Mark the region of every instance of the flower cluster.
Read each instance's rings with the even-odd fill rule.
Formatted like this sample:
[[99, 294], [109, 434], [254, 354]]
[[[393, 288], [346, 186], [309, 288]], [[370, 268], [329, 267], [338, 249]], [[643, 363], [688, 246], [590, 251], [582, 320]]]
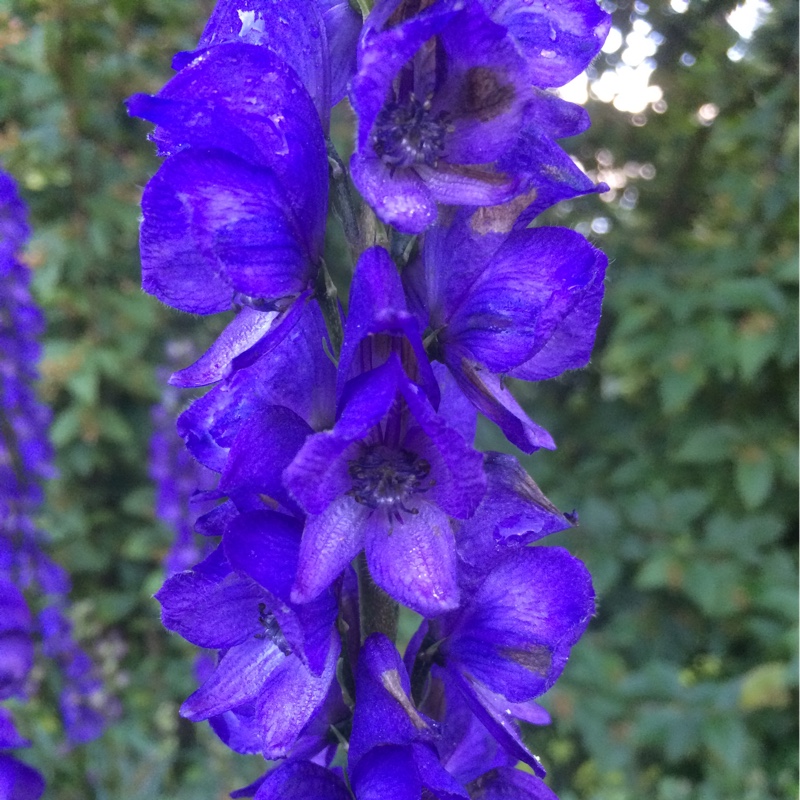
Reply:
[[[57, 664], [62, 680], [60, 707], [68, 739], [77, 744], [98, 736], [104, 720], [95, 705], [101, 687], [89, 658], [77, 645], [71, 635], [71, 624], [65, 613], [70, 582], [64, 571], [48, 557], [44, 549], [48, 537], [36, 526], [35, 517], [43, 499], [41, 481], [53, 475], [47, 432], [50, 417], [48, 408], [37, 400], [34, 387], [40, 350], [37, 340], [44, 321], [29, 292], [30, 271], [17, 257], [29, 234], [26, 211], [11, 177], [0, 171], [0, 641], [0, 699], [24, 695], [26, 681], [34, 659], [33, 634], [41, 637], [44, 653]], [[25, 800], [41, 796], [44, 784], [38, 773], [5, 754], [0, 754], [0, 795]], [[8, 712], [0, 708], [0, 750], [27, 746], [28, 742], [19, 735]], [[22, 592], [37, 587], [45, 605], [34, 621]]]
[[[542, 781], [544, 769], [522, 740], [519, 722], [547, 724], [549, 717], [534, 701], [554, 684], [595, 609], [591, 578], [582, 563], [561, 548], [526, 546], [576, 522], [553, 506], [513, 456], [473, 449], [477, 415], [484, 414], [524, 453], [555, 446], [550, 434], [527, 415], [506, 386], [507, 379], [545, 380], [587, 364], [600, 314], [606, 257], [570, 229], [528, 226], [541, 211], [560, 200], [597, 191], [556, 142], [587, 127], [586, 112], [549, 92], [581, 73], [602, 45], [610, 20], [593, 0], [378, 0], [362, 19], [346, 0], [219, 0], [195, 51], [175, 56], [176, 74], [158, 94], [131, 97], [129, 111], [157, 125], [151, 137], [165, 161], [144, 190], [140, 239], [144, 289], [177, 309], [204, 315], [233, 310], [235, 315], [208, 353], [170, 378], [174, 387], [213, 387], [185, 410], [176, 423], [191, 455], [220, 479], [202, 498], [213, 505], [195, 524], [217, 547], [198, 564], [169, 578], [158, 593], [164, 625], [200, 647], [218, 651], [216, 667], [180, 710], [189, 720], [207, 720], [230, 749], [283, 762], [234, 797], [381, 800], [387, 797], [499, 800], [554, 797]], [[356, 261], [345, 314], [323, 259], [329, 193]], [[347, 171], [327, 135], [331, 107], [346, 91], [357, 118], [354, 152]], [[402, 658], [395, 645], [399, 603], [423, 619]], [[366, 202], [352, 201], [351, 178]]]

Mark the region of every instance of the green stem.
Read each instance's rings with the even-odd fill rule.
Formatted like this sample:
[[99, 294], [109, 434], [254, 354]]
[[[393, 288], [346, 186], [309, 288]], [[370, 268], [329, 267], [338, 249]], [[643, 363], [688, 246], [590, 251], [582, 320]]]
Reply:
[[366, 19], [372, 8], [373, 0], [350, 0], [351, 7], [360, 12], [363, 19]]
[[338, 360], [343, 341], [343, 330], [338, 301], [338, 293], [325, 264], [321, 262], [317, 276], [315, 296], [319, 303], [327, 329], [333, 351], [334, 358]]
[[398, 604], [374, 583], [367, 566], [365, 555], [362, 550], [357, 559], [357, 569], [359, 592], [361, 635], [362, 643], [371, 633], [383, 633], [394, 643], [397, 637], [399, 608]]

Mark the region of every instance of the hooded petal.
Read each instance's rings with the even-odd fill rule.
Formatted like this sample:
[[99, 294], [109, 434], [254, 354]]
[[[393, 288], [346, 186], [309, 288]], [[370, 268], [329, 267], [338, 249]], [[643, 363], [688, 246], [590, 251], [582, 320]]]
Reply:
[[356, 769], [360, 761], [369, 751], [384, 745], [409, 745], [416, 742], [432, 741], [438, 731], [435, 723], [416, 710], [409, 696], [410, 690], [409, 679], [399, 655], [393, 644], [382, 634], [372, 634], [364, 641], [357, 666], [356, 683], [359, 692], [354, 712], [348, 759], [350, 770]]
[[269, 300], [300, 294], [312, 278], [312, 265], [288, 211], [288, 201], [272, 172], [249, 164], [221, 150], [188, 150], [169, 158], [147, 185], [142, 200], [143, 221], [140, 233], [143, 289], [174, 308], [198, 314], [209, 314], [229, 309], [236, 292]]
[[356, 267], [350, 291], [350, 300], [343, 345], [339, 360], [338, 389], [340, 395], [347, 380], [358, 374], [379, 366], [391, 352], [399, 352], [406, 372], [411, 379], [424, 387], [432, 404], [436, 407], [439, 402], [439, 389], [423, 347], [417, 320], [407, 309], [403, 288], [397, 268], [384, 248], [374, 247], [363, 252]]
[[347, 92], [349, 84], [356, 71], [357, 66], [356, 49], [362, 26], [362, 16], [352, 8], [348, 0], [319, 0], [326, 29], [330, 53], [331, 85], [331, 99], [333, 106], [343, 99]]
[[512, 233], [495, 252], [460, 304], [451, 314], [444, 341], [446, 346], [452, 342], [470, 351], [473, 358], [495, 372], [506, 372], [529, 358], [544, 346], [562, 321], [570, 313], [597, 278], [599, 252], [577, 233], [563, 228], [535, 228]]
[[177, 73], [155, 98], [138, 94], [128, 101], [129, 112], [158, 124], [153, 136], [161, 155], [171, 155], [186, 147], [222, 149], [270, 172], [276, 177], [296, 218], [303, 246], [313, 261], [322, 254], [327, 205], [328, 167], [324, 134], [316, 108], [292, 67], [263, 47], [238, 43], [216, 45]]
[[611, 17], [593, 0], [563, 0], [557, 4], [541, 5], [520, 0], [481, 0], [494, 20], [508, 27], [509, 33], [527, 60], [531, 76], [539, 87], [561, 87], [584, 70], [601, 48], [611, 25]]
[[322, 120], [328, 121], [331, 106], [328, 40], [318, 0], [296, 0], [290, 4], [276, 4], [261, 0], [219, 0], [199, 40], [198, 47], [205, 48], [228, 42], [241, 42], [264, 47], [281, 60], [292, 66], [302, 80], [305, 87], [315, 104]]

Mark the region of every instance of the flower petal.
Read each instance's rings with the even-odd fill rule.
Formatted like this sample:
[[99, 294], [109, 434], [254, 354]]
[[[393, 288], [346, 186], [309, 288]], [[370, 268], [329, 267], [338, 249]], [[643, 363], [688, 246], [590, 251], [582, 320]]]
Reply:
[[255, 795], [254, 800], [350, 800], [350, 795], [340, 777], [331, 770], [308, 761], [293, 761], [281, 765], [268, 774]]
[[297, 573], [291, 596], [294, 603], [306, 603], [314, 599], [329, 586], [363, 547], [365, 521], [370, 511], [345, 494], [336, 499], [319, 515], [311, 515], [307, 518], [300, 549]]
[[384, 512], [373, 512], [367, 523], [365, 548], [368, 566], [375, 583], [397, 601], [426, 617], [433, 617], [459, 606], [459, 591], [457, 582], [455, 544], [448, 516], [435, 506], [427, 502], [418, 503], [415, 514], [401, 512], [402, 521], [387, 519]]
[[312, 268], [292, 221], [287, 217], [288, 202], [272, 172], [251, 165], [221, 150], [199, 152], [192, 150], [179, 153], [166, 161], [147, 185], [142, 200], [143, 221], [140, 234], [143, 288], [173, 308], [200, 314], [209, 314], [229, 309], [236, 291], [270, 301], [300, 293], [311, 279]]
[[448, 657], [476, 682], [514, 702], [527, 701], [542, 694], [553, 685], [566, 664], [571, 646], [580, 638], [594, 612], [594, 594], [589, 573], [580, 561], [561, 548], [534, 547], [511, 551], [487, 576], [474, 595], [446, 645]]
[[181, 715], [195, 722], [229, 711], [260, 696], [265, 682], [273, 671], [277, 670], [287, 658], [274, 642], [267, 639], [257, 639], [253, 637], [225, 652], [215, 670], [205, 683], [184, 702], [180, 710]]
[[352, 179], [365, 199], [383, 221], [395, 227], [403, 233], [410, 234], [420, 233], [435, 221], [437, 214], [436, 202], [425, 183], [413, 168], [399, 168], [392, 174], [387, 166], [379, 159], [372, 156], [355, 153], [350, 162]]
[[227, 649], [241, 644], [261, 631], [257, 610], [258, 604], [264, 597], [264, 592], [254, 583], [231, 573], [223, 580], [213, 580], [200, 573], [188, 571], [179, 573], [168, 579], [155, 596], [162, 606], [162, 622], [167, 629], [174, 631], [197, 646], [212, 649]]

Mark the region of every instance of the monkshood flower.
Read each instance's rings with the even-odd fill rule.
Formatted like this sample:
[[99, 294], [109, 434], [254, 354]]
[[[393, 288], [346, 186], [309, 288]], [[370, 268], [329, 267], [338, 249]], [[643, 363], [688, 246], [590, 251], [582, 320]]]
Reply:
[[311, 600], [324, 590], [363, 548], [374, 581], [392, 597], [425, 615], [435, 615], [458, 605], [455, 544], [449, 519], [466, 519], [475, 511], [485, 488], [481, 457], [435, 408], [439, 403], [438, 385], [425, 356], [414, 317], [407, 311], [398, 273], [385, 250], [374, 247], [363, 254], [357, 266], [351, 289], [351, 303], [339, 365], [340, 409], [333, 429], [309, 436], [284, 474], [287, 488], [307, 514], [293, 596], [298, 603]]
[[227, 42], [205, 50], [174, 77], [157, 96], [136, 95], [128, 101], [129, 113], [157, 123], [152, 137], [167, 159], [146, 187], [142, 201], [143, 218], [140, 235], [143, 289], [167, 304], [184, 311], [205, 315], [226, 310], [237, 304], [251, 305], [261, 310], [284, 310], [313, 286], [322, 252], [327, 206], [328, 167], [323, 129], [317, 109], [294, 69], [263, 46]]
[[[438, 695], [436, 704], [426, 700], [425, 711], [429, 708], [437, 713], [437, 721], [417, 709], [412, 699], [408, 674], [394, 646], [383, 635], [375, 634], [364, 641], [357, 673], [358, 696], [355, 709], [348, 758], [350, 784], [356, 800], [382, 800], [387, 797], [480, 800], [551, 800], [556, 797], [537, 777], [513, 769], [517, 759], [496, 746], [492, 735], [472, 713], [459, 693], [450, 687]], [[539, 708], [537, 716], [530, 715], [531, 720], [541, 724], [548, 722], [546, 712]]]
[[[308, 435], [329, 427], [334, 423], [336, 370], [323, 349], [323, 343], [328, 341], [320, 309], [314, 301], [297, 304], [300, 311], [292, 326], [282, 325], [278, 335], [268, 335], [261, 340], [272, 345], [264, 356], [231, 371], [231, 375], [193, 403], [178, 419], [178, 429], [192, 455], [207, 468], [221, 474], [220, 490], [247, 509], [253, 507], [265, 507], [260, 497], [270, 497], [274, 507], [293, 513], [298, 507], [283, 485], [282, 472], [289, 465]], [[227, 370], [231, 360], [235, 365], [241, 356], [230, 358], [236, 350], [233, 339], [221, 338], [198, 363], [178, 374], [180, 382], [204, 381]], [[245, 308], [236, 319], [257, 313]], [[232, 332], [230, 326], [222, 337]]]
[[[0, 701], [15, 696], [24, 696], [24, 685], [33, 663], [33, 644], [31, 638], [33, 628], [31, 616], [22, 593], [10, 582], [0, 577]], [[10, 713], [6, 709], [0, 708], [0, 797], [16, 800], [38, 800], [44, 790], [44, 780], [37, 771], [14, 758], [4, 751], [30, 746], [30, 742], [19, 734]]]
[[460, 215], [450, 227], [436, 226], [426, 233], [422, 255], [404, 274], [411, 303], [427, 329], [426, 340], [430, 354], [447, 365], [462, 391], [480, 412], [497, 424], [512, 443], [526, 452], [555, 446], [549, 433], [528, 418], [504, 384], [505, 376], [525, 380], [544, 380], [587, 365], [593, 344], [603, 296], [607, 257], [576, 232], [563, 228], [531, 228], [505, 234], [475, 234], [465, 213]]
[[232, 712], [241, 715], [244, 725], [257, 732], [262, 753], [267, 758], [285, 757], [316, 713], [322, 708], [328, 696], [340, 650], [339, 636], [335, 627], [337, 605], [333, 591], [323, 592], [314, 602], [299, 606], [290, 600], [291, 581], [296, 569], [302, 525], [297, 519], [270, 511], [257, 511], [237, 516], [227, 527], [223, 546], [193, 570], [179, 573], [168, 580], [156, 596], [161, 603], [163, 624], [198, 646], [221, 651], [217, 669], [183, 705], [180, 713], [195, 722]]
[[347, 85], [356, 68], [356, 45], [363, 21], [347, 0], [300, 0], [290, 3], [273, 3], [266, 0], [219, 0], [201, 36], [196, 50], [176, 55], [172, 66], [178, 70], [205, 49], [226, 42], [239, 42], [263, 46], [293, 67], [300, 77], [327, 127], [330, 106], [336, 104], [344, 97]]
[[[68, 739], [77, 744], [98, 736], [104, 725], [104, 719], [95, 706], [100, 688], [91, 661], [72, 639], [71, 626], [64, 614], [68, 604], [69, 580], [64, 570], [50, 559], [45, 552], [48, 536], [35, 525], [34, 518], [43, 500], [42, 480], [53, 476], [52, 454], [47, 435], [51, 411], [36, 398], [35, 387], [40, 349], [37, 339], [43, 329], [43, 318], [30, 293], [30, 271], [17, 258], [28, 232], [24, 208], [11, 178], [0, 172], [0, 223], [4, 234], [11, 236], [0, 249], [0, 421], [0, 579], [10, 581], [19, 589], [38, 589], [48, 604], [39, 616], [37, 632], [42, 636], [44, 653], [57, 663], [62, 682], [60, 705]], [[23, 646], [17, 640], [17, 647], [6, 649], [5, 656], [12, 661], [21, 655]]]
[[482, 6], [493, 21], [507, 28], [510, 36], [526, 60], [536, 85], [542, 87], [559, 87], [570, 81], [585, 69], [600, 50], [611, 26], [611, 16], [594, 0], [568, 0], [544, 5], [521, 0], [480, 0]]
[[561, 548], [509, 548], [488, 564], [483, 580], [463, 592], [467, 596], [460, 610], [423, 624], [413, 640], [408, 657], [416, 684], [424, 677], [426, 665], [435, 664], [445, 672], [447, 681], [462, 694], [463, 699], [482, 724], [514, 759], [526, 762], [541, 776], [544, 772], [536, 757], [526, 749], [513, 718], [539, 718], [539, 708], [527, 709], [525, 705], [548, 690], [563, 671], [571, 648], [581, 636], [594, 612], [594, 594], [589, 573], [580, 561]]
[[557, 184], [570, 159], [564, 153], [552, 171], [538, 169], [535, 174], [520, 174], [522, 131], [531, 128], [550, 141], [581, 133], [589, 124], [586, 111], [537, 88], [535, 65], [531, 68], [505, 26], [494, 23], [477, 0], [443, 0], [410, 17], [405, 3], [387, 0], [377, 3], [365, 24], [358, 52], [358, 73], [352, 83], [350, 98], [358, 117], [357, 148], [350, 165], [355, 183], [381, 219], [405, 233], [420, 233], [437, 219], [437, 205], [495, 206], [525, 192], [529, 202], [531, 194]]

